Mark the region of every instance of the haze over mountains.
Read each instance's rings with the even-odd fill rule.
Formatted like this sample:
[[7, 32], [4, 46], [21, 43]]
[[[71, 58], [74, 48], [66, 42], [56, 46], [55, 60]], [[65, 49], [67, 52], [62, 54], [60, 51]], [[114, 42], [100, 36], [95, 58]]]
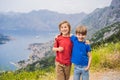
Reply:
[[0, 30], [1, 30], [5, 32], [18, 33], [20, 34], [25, 33], [30, 34], [34, 34], [34, 32], [36, 33], [45, 32], [58, 31], [58, 26], [59, 22], [63, 20], [67, 20], [73, 23], [74, 24], [76, 24], [78, 20], [79, 23], [86, 14], [82, 13], [78, 14], [71, 14], [69, 15], [65, 14], [61, 14], [59, 13], [46, 10], [40, 10], [38, 11], [33, 11], [29, 13], [23, 14], [25, 13], [8, 13], [2, 14], [1, 12], [0, 17], [0, 27], [1, 25]]
[[4, 13], [0, 13], [0, 33], [4, 33], [17, 34], [23, 35], [27, 34], [30, 35], [34, 34], [51, 33], [58, 32], [58, 25], [61, 21], [66, 20], [67, 20], [71, 23], [73, 31], [77, 25], [85, 25], [87, 26], [89, 30], [87, 31], [90, 33], [89, 35], [93, 34], [96, 31], [106, 26], [116, 22], [120, 21], [120, 0], [112, 0], [111, 5], [107, 7], [94, 10], [92, 13], [88, 14], [84, 13], [84, 12], [76, 14], [63, 14], [47, 10], [44, 10], [34, 11], [27, 13], [16, 13], [12, 12]]

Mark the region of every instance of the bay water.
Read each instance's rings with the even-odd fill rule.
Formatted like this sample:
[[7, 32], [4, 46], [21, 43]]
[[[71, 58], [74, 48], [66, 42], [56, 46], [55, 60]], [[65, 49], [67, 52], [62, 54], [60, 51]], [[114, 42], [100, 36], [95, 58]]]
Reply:
[[44, 36], [40, 35], [41, 36], [33, 35], [29, 36], [27, 35], [25, 36], [21, 35], [23, 36], [18, 35], [14, 35], [13, 37], [12, 35], [13, 39], [8, 42], [4, 44], [1, 44], [0, 47], [0, 70], [5, 70], [3, 71], [12, 70], [16, 70], [16, 67], [11, 63], [15, 63], [21, 60], [25, 60], [28, 59], [29, 55], [30, 55], [31, 51], [27, 49], [29, 46], [29, 44], [36, 43], [44, 43], [49, 41], [53, 39], [53, 37], [51, 36], [47, 37], [49, 36], [46, 37], [44, 34]]

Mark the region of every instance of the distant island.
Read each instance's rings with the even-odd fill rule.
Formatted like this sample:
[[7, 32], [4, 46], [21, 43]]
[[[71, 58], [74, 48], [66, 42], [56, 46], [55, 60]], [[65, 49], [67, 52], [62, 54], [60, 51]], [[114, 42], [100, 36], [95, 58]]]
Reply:
[[0, 44], [4, 44], [12, 39], [10, 36], [6, 36], [2, 34], [0, 34]]

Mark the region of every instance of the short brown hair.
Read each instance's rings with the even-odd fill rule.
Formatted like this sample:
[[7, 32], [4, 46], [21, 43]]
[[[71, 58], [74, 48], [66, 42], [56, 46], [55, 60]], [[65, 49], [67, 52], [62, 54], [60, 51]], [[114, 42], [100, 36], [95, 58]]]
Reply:
[[66, 23], [69, 28], [69, 35], [71, 31], [71, 26], [69, 22], [67, 21], [62, 21], [61, 23], [60, 21], [59, 27], [59, 31], [61, 26], [61, 25], [65, 23]]
[[78, 26], [76, 29], [75, 33], [78, 34], [86, 35], [87, 34], [87, 30], [86, 26], [85, 26], [81, 25], [83, 26]]

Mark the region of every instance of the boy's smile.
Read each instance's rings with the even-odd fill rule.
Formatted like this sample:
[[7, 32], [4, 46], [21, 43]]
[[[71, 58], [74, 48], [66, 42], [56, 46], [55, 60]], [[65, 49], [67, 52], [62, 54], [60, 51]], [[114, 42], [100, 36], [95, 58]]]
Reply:
[[87, 35], [84, 35], [77, 33], [76, 36], [77, 37], [79, 41], [84, 41], [84, 40], [86, 36]]

